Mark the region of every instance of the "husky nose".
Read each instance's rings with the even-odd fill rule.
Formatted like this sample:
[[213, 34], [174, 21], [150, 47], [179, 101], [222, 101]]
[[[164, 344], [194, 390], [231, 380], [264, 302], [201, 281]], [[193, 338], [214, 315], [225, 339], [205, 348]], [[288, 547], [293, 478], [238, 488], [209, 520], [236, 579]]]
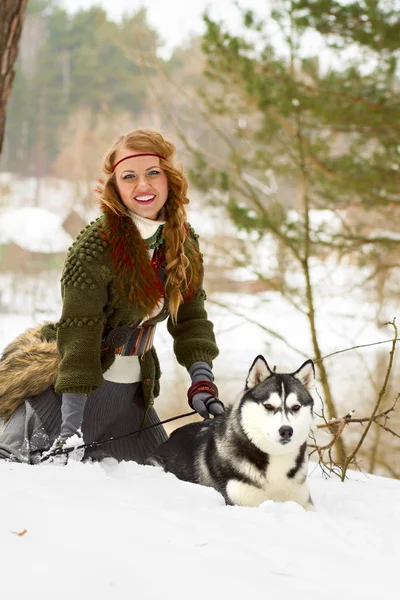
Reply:
[[279, 433], [282, 439], [285, 440], [289, 441], [293, 434], [293, 428], [290, 426], [283, 426], [279, 428]]

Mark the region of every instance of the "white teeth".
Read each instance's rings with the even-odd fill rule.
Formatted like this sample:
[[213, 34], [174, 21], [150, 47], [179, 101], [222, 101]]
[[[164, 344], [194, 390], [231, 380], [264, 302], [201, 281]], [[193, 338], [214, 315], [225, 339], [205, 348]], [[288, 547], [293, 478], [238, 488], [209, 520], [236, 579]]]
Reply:
[[152, 199], [156, 196], [152, 195], [148, 195], [144, 196], [136, 196], [135, 199], [139, 201], [147, 201]]

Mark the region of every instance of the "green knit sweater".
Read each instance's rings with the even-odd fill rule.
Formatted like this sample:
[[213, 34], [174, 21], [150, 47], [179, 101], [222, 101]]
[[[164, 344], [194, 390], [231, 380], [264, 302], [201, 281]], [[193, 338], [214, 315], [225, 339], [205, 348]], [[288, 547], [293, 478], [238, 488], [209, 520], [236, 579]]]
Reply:
[[[58, 349], [61, 357], [61, 361], [55, 386], [56, 392], [90, 393], [102, 385], [104, 372], [111, 366], [115, 356], [112, 352], [101, 350], [104, 346], [103, 333], [116, 327], [128, 325], [148, 315], [135, 301], [135, 296], [143, 295], [143, 284], [138, 291], [136, 279], [140, 281], [137, 263], [145, 268], [140, 270], [142, 281], [147, 269], [152, 269], [146, 248], [142, 247], [140, 234], [130, 218], [122, 217], [124, 234], [120, 236], [119, 229], [110, 230], [106, 214], [89, 225], [76, 239], [67, 256], [62, 276], [62, 316], [56, 325]], [[205, 294], [200, 284], [199, 289], [180, 306], [175, 325], [169, 317], [167, 325], [174, 342], [173, 347], [178, 362], [188, 369], [195, 361], [205, 361], [212, 365], [212, 361], [218, 354], [212, 324], [208, 319], [204, 306]], [[155, 349], [153, 348], [140, 357], [142, 381], [146, 407], [150, 406], [159, 392], [160, 369]], [[189, 256], [195, 247], [198, 251], [197, 237], [191, 228], [185, 244], [185, 251]], [[133, 273], [124, 268], [129, 261], [136, 266]]]

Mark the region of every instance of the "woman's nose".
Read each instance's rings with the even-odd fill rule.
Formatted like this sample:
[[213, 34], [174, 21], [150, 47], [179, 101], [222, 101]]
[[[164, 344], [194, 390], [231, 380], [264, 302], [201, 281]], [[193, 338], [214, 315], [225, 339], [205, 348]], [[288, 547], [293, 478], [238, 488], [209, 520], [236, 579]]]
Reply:
[[137, 188], [140, 189], [145, 189], [147, 186], [147, 182], [145, 177], [143, 176], [139, 176], [137, 179]]

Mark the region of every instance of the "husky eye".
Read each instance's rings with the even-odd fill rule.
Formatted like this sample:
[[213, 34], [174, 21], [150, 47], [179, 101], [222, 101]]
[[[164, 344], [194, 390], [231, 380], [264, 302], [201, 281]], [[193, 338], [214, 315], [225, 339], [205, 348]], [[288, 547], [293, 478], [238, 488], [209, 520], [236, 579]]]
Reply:
[[275, 407], [271, 404], [267, 404], [269, 403], [265, 404], [264, 405], [265, 409], [268, 411], [274, 411], [275, 409]]
[[302, 405], [294, 405], [291, 410], [294, 412], [298, 412], [300, 410], [301, 406]]

